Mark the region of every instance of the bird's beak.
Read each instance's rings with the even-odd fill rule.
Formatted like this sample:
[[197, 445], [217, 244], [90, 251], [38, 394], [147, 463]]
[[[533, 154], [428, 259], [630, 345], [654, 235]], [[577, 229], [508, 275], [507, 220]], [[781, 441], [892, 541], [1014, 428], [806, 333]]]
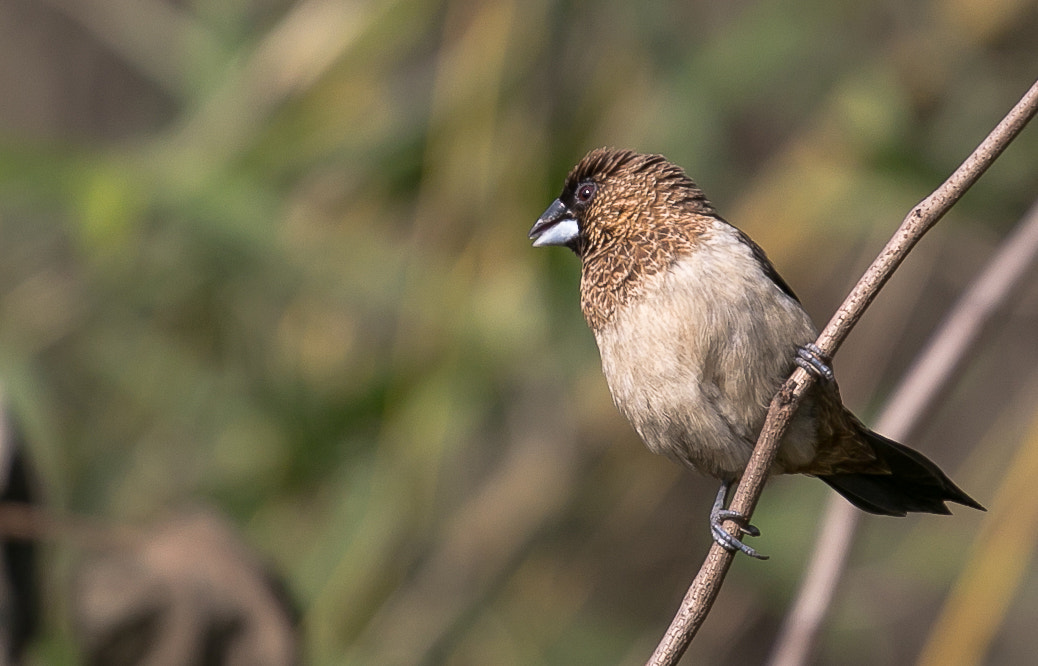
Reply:
[[571, 212], [561, 200], [556, 199], [539, 218], [529, 233], [529, 238], [533, 240], [533, 247], [556, 246], [569, 246], [579, 237], [579, 227], [576, 219]]

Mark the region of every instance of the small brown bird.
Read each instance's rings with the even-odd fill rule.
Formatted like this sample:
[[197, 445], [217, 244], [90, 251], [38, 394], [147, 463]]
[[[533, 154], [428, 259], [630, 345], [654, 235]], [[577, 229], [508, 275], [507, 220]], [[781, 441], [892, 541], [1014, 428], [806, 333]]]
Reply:
[[727, 518], [744, 523], [741, 533], [757, 536], [760, 532], [724, 505], [730, 485], [740, 479], [763, 425], [771, 399], [797, 363], [820, 378], [806, 396], [781, 444], [771, 473], [800, 473], [819, 477], [862, 511], [903, 517], [908, 512], [949, 513], [945, 500], [984, 510], [922, 454], [869, 430], [843, 405], [831, 370], [813, 343], [818, 333], [798, 300], [759, 246], [720, 216], [684, 171], [661, 156], [599, 148], [589, 153], [568, 175], [562, 193], [536, 222], [529, 234], [534, 246], [567, 246], [581, 258], [581, 308], [599, 346], [604, 374], [616, 405], [651, 449], [722, 481], [710, 518], [713, 538], [726, 548], [762, 557], [720, 527]]

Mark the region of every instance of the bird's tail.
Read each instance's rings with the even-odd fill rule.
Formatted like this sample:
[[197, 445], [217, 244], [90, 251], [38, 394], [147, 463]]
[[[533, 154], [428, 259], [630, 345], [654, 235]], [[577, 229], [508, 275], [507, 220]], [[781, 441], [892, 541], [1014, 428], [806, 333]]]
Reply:
[[950, 514], [945, 501], [950, 501], [981, 510], [986, 509], [954, 484], [935, 464], [917, 451], [886, 438], [863, 427], [863, 434], [871, 447], [889, 470], [890, 474], [854, 473], [824, 475], [819, 477], [854, 505], [867, 512], [881, 515], [904, 516], [909, 512], [922, 512], [938, 514]]

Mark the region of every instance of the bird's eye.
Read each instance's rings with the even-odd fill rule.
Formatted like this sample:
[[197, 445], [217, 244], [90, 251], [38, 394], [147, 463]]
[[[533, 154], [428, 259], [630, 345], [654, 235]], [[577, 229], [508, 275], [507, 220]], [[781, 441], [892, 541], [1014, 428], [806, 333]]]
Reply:
[[579, 203], [588, 203], [596, 191], [596, 185], [592, 182], [587, 182], [580, 185], [577, 189], [576, 194], [576, 198]]

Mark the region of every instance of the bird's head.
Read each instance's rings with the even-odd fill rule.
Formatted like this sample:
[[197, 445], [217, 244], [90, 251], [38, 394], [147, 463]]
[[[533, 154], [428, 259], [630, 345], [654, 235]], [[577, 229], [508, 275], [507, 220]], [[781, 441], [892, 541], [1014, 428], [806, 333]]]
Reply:
[[598, 331], [621, 306], [637, 294], [645, 279], [666, 269], [686, 254], [694, 251], [701, 238], [716, 221], [716, 213], [700, 190], [682, 169], [660, 156], [605, 148], [590, 151], [568, 175], [562, 193], [536, 222], [529, 234], [535, 246], [566, 246], [581, 258], [581, 308], [591, 328]]
[[716, 215], [702, 192], [680, 168], [659, 155], [638, 154], [631, 151], [602, 148], [589, 152], [569, 173], [561, 194], [538, 219], [529, 234], [534, 246], [566, 246], [583, 258], [629, 244], [633, 240], [657, 240], [660, 235], [667, 236], [683, 231], [688, 222], [700, 215]]

